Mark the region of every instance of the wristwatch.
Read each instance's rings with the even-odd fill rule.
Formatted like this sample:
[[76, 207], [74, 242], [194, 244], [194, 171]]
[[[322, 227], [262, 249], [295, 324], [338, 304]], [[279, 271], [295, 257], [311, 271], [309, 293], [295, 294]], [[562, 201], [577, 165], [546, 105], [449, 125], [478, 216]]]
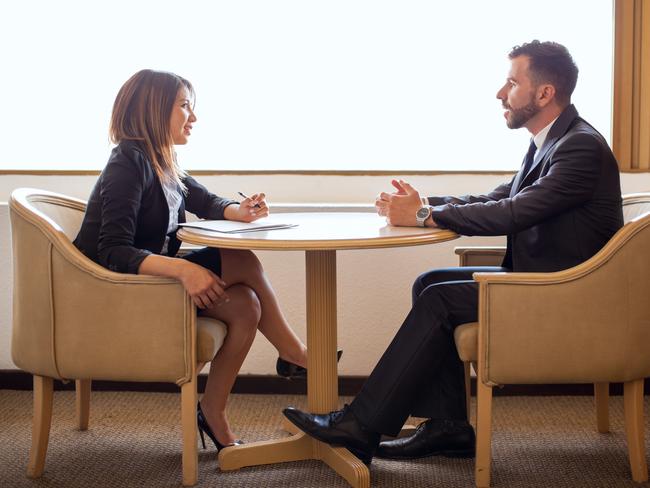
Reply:
[[425, 227], [425, 222], [431, 215], [433, 206], [426, 205], [422, 207], [416, 212], [416, 219], [418, 226], [423, 227]]

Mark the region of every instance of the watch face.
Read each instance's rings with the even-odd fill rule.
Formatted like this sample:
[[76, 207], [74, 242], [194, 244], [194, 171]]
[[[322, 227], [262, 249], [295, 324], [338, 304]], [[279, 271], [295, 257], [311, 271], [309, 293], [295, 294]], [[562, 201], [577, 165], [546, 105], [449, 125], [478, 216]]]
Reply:
[[429, 216], [430, 212], [430, 209], [427, 207], [422, 207], [417, 211], [416, 216], [421, 219], [425, 219]]

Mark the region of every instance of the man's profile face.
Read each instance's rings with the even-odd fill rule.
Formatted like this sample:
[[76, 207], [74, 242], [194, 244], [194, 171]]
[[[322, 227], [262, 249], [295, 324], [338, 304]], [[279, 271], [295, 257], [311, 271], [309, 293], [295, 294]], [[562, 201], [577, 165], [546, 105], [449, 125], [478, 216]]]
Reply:
[[506, 109], [504, 115], [508, 128], [515, 129], [524, 127], [528, 121], [538, 113], [541, 109], [537, 104], [535, 100], [535, 93], [537, 88], [530, 78], [528, 71], [529, 65], [529, 57], [521, 55], [511, 59], [511, 67], [505, 85], [497, 92], [497, 98], [501, 100], [503, 108]]

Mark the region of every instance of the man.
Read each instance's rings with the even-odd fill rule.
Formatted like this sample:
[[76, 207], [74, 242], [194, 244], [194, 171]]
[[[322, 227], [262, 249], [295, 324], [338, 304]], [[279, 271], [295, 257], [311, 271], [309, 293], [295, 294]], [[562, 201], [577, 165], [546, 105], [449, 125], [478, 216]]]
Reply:
[[[570, 99], [577, 80], [578, 70], [566, 48], [556, 43], [534, 41], [514, 48], [510, 53], [511, 68], [506, 83], [496, 94], [505, 109], [506, 124], [513, 129], [524, 127], [532, 134], [531, 144], [521, 168], [512, 180], [486, 195], [421, 199], [417, 190], [404, 181], [392, 181], [397, 191], [391, 194], [383, 193], [376, 200], [377, 211], [393, 225], [443, 227], [464, 235], [507, 235], [507, 252], [501, 268], [483, 268], [479, 270], [538, 272], [553, 272], [574, 266], [593, 256], [623, 224], [619, 176], [615, 158], [601, 135], [579, 116]], [[393, 340], [353, 402], [342, 410], [324, 415], [313, 415], [289, 407], [284, 414], [304, 432], [324, 442], [347, 447], [367, 464], [374, 455], [395, 459], [411, 459], [435, 455], [466, 457], [475, 455], [475, 435], [466, 418], [463, 369], [455, 348], [453, 333], [455, 326], [477, 320], [478, 286], [471, 278], [477, 268], [452, 268], [428, 272], [418, 278], [413, 287], [413, 307]], [[412, 436], [379, 443], [380, 434], [396, 436], [409, 415], [428, 418]]]

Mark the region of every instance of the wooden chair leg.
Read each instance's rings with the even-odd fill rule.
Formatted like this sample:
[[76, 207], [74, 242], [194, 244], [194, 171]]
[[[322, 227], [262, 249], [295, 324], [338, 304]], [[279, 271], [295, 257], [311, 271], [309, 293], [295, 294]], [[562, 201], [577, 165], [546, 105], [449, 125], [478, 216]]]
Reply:
[[598, 432], [603, 433], [609, 433], [609, 383], [594, 383], [594, 394]]
[[186, 383], [181, 386], [181, 415], [183, 438], [182, 471], [183, 469], [182, 484], [185, 486], [194, 486], [198, 480], [198, 459], [197, 436], [197, 426], [196, 413], [198, 397], [197, 392], [197, 378], [195, 375], [190, 382]]
[[466, 411], [468, 422], [471, 417], [471, 362], [463, 362], [464, 368], [465, 383], [466, 405]]
[[476, 486], [480, 488], [488, 488], [490, 484], [491, 456], [491, 431], [492, 409], [492, 387], [483, 384], [479, 373], [477, 380], [477, 419], [476, 423], [477, 427], [476, 456], [475, 472]]
[[624, 383], [624, 401], [625, 423], [630, 465], [633, 480], [640, 483], [648, 480], [648, 472], [645, 454], [644, 435], [644, 417], [643, 413], [644, 391], [644, 379], [637, 380]]
[[41, 477], [44, 467], [48, 444], [52, 413], [53, 393], [53, 378], [34, 375], [33, 380], [33, 400], [34, 406], [32, 430], [32, 443], [27, 471], [27, 476], [31, 478], [36, 478]]
[[83, 379], [79, 380], [75, 380], [76, 402], [76, 412], [79, 430], [83, 431], [87, 430], [89, 422], [89, 413], [90, 401], [91, 383], [91, 379]]

